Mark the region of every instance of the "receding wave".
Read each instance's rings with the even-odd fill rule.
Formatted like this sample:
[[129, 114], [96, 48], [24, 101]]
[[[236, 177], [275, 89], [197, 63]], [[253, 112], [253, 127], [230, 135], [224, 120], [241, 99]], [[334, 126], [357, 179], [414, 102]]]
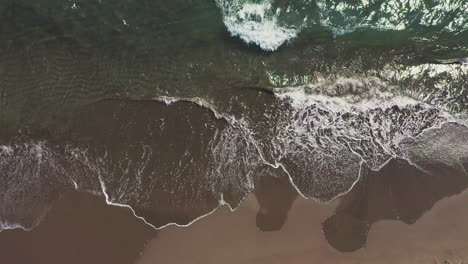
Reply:
[[[468, 129], [455, 121], [444, 111], [416, 101], [395, 101], [386, 106], [366, 104], [357, 107], [355, 98], [340, 94], [335, 97], [328, 95], [317, 96], [295, 90], [278, 93], [273, 97], [276, 104], [264, 108], [262, 118], [240, 117], [221, 111], [206, 101], [163, 97], [154, 101], [125, 101], [113, 100], [96, 103], [78, 116], [76, 126], [72, 126], [74, 138], [63, 141], [57, 139], [35, 140], [33, 135], [18, 137], [0, 148], [0, 163], [2, 188], [1, 192], [2, 208], [1, 229], [22, 227], [28, 230], [38, 224], [57, 195], [72, 190], [86, 191], [106, 196], [109, 204], [130, 206], [135, 214], [157, 229], [169, 224], [186, 225], [226, 203], [234, 209], [255, 188], [255, 184], [265, 175], [286, 175], [299, 192], [306, 198], [327, 202], [349, 191], [365, 169], [379, 170], [392, 159], [404, 159], [424, 171], [430, 172], [435, 164], [443, 164], [460, 172], [464, 170], [463, 164], [468, 158], [467, 138]], [[429, 142], [438, 142], [436, 147], [427, 147]], [[176, 116], [185, 113], [188, 117], [182, 120]], [[185, 208], [192, 208], [188, 214]], [[173, 138], [175, 131], [178, 139]]]

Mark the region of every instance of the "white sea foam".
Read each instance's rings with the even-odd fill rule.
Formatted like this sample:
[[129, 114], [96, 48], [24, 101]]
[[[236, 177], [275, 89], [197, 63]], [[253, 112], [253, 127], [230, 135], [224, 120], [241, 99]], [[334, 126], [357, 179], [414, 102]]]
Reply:
[[13, 153], [13, 148], [10, 146], [3, 145], [1, 146], [0, 147], [0, 151], [1, 149], [0, 153], [3, 154], [8, 155], [12, 155]]
[[216, 108], [213, 103], [206, 99], [205, 99], [198, 97], [186, 98], [188, 97], [179, 97], [159, 96], [161, 97], [156, 97], [152, 99], [154, 100], [163, 103], [168, 106], [174, 103], [179, 102], [188, 102], [193, 103], [199, 106], [207, 109], [211, 111], [217, 119], [221, 119], [225, 120], [230, 123], [234, 123], [233, 118], [233, 117], [226, 115], [221, 114], [220, 112], [216, 110]]
[[[358, 29], [371, 29], [383, 31], [397, 31], [406, 30], [416, 25], [424, 27], [432, 27], [437, 26], [441, 31], [459, 34], [458, 33], [468, 29], [467, 17], [465, 11], [468, 7], [468, 1], [452, 0], [437, 0], [430, 4], [422, 0], [389, 0], [377, 5], [375, 0], [366, 0], [355, 2], [318, 0], [314, 1], [304, 1], [302, 8], [297, 8], [292, 4], [283, 4], [277, 8], [272, 4], [274, 0], [215, 0], [222, 11], [224, 23], [231, 34], [240, 38], [247, 43], [253, 43], [268, 51], [273, 51], [286, 42], [296, 37], [298, 33], [302, 28], [319, 24], [328, 29], [336, 36], [342, 35], [353, 32]], [[317, 21], [310, 17], [315, 12], [319, 13]], [[285, 13], [291, 13], [286, 15], [290, 19], [283, 19]], [[290, 24], [292, 20], [296, 20], [295, 24]]]
[[355, 103], [350, 102], [345, 98], [337, 97], [333, 97], [317, 94], [308, 94], [302, 89], [294, 89], [280, 93], [276, 93], [275, 96], [281, 100], [288, 101], [293, 106], [297, 108], [301, 108], [317, 104], [321, 105], [335, 112], [350, 111], [354, 108], [363, 110], [377, 108], [381, 107], [386, 108], [393, 106], [405, 106], [418, 104], [419, 102], [411, 98], [404, 96], [394, 96], [389, 100], [381, 100], [377, 98], [370, 100], [365, 100]]
[[[407, 143], [404, 149], [400, 149], [400, 143], [411, 139], [428, 127], [438, 127], [447, 119], [440, 113], [424, 107], [414, 107], [418, 102], [411, 99], [395, 95], [391, 89], [385, 89], [375, 80], [369, 82], [356, 79], [338, 78], [331, 82], [313, 87], [309, 86], [276, 93], [276, 97], [283, 105], [279, 104], [275, 110], [282, 112], [277, 115], [278, 119], [267, 118], [264, 123], [257, 126], [256, 122], [247, 118], [238, 120], [226, 113], [220, 114], [209, 101], [198, 98], [185, 99], [164, 97], [154, 99], [169, 104], [179, 101], [191, 101], [212, 111], [217, 117], [226, 119], [230, 124], [226, 130], [222, 130], [218, 138], [210, 148], [213, 155], [214, 166], [205, 174], [208, 186], [218, 197], [218, 206], [227, 205], [233, 210], [224, 200], [223, 192], [229, 185], [240, 187], [244, 195], [253, 190], [252, 169], [261, 163], [277, 169], [282, 169], [289, 177], [292, 184], [301, 195], [309, 199], [315, 199], [325, 202], [347, 193], [359, 179], [365, 165], [375, 170], [381, 169], [389, 160], [396, 157], [416, 160], [417, 148]], [[158, 230], [170, 225], [187, 226], [214, 212], [216, 208], [183, 225], [168, 223], [162, 226], [154, 226], [136, 213], [130, 205], [135, 203], [124, 197], [120, 191], [107, 188], [106, 182], [110, 181], [109, 172], [99, 167], [105, 162], [107, 152], [100, 161], [87, 155], [86, 151], [68, 149], [69, 159], [78, 160], [97, 175], [98, 182], [108, 204], [129, 208], [136, 217]], [[52, 160], [46, 143], [36, 143], [22, 150], [37, 162], [47, 162]], [[0, 146], [0, 157], [8, 157], [17, 150], [9, 146]], [[73, 188], [85, 191], [85, 186], [72, 177], [67, 182]], [[394, 106], [407, 107], [406, 111], [395, 110], [386, 112], [384, 108]], [[4, 221], [5, 228], [22, 228]], [[458, 145], [446, 149], [459, 154]], [[261, 130], [264, 125], [275, 125], [274, 129]], [[436, 157], [440, 154], [435, 149], [428, 154]], [[451, 156], [441, 161], [451, 165]], [[139, 192], [124, 195], [134, 195], [140, 202]], [[129, 188], [126, 190], [140, 190], [137, 188]], [[311, 92], [323, 92], [318, 94], [306, 93]], [[358, 96], [362, 92], [368, 96]], [[460, 159], [466, 156], [466, 150], [463, 157], [455, 156]], [[134, 181], [141, 186], [142, 181]], [[449, 142], [441, 141], [441, 145]]]
[[358, 78], [332, 77], [328, 78], [315, 81], [317, 82], [288, 88], [276, 89], [275, 96], [281, 100], [286, 100], [293, 106], [297, 108], [301, 108], [317, 104], [321, 105], [335, 112], [350, 111], [353, 109], [359, 109], [363, 110], [375, 108], [386, 108], [394, 106], [402, 106], [413, 105], [421, 103], [409, 97], [398, 94], [393, 86], [376, 78]]
[[[317, 83], [288, 88], [275, 89], [275, 95], [286, 107], [278, 106], [280, 112], [274, 120], [269, 120], [265, 122], [277, 124], [273, 134], [258, 134], [256, 120], [229, 118], [229, 114], [223, 113], [222, 118], [230, 119], [230, 125], [239, 127], [249, 145], [254, 146], [256, 151], [249, 151], [249, 156], [255, 156], [264, 164], [276, 169], [282, 169], [289, 177], [292, 183], [299, 193], [309, 199], [315, 199], [326, 202], [348, 192], [358, 179], [364, 164], [373, 170], [379, 170], [393, 158], [400, 157], [399, 144], [404, 140], [413, 137], [428, 127], [440, 127], [441, 124], [452, 120], [448, 114], [416, 100], [399, 94], [391, 85], [376, 78], [349, 78], [332, 76]], [[213, 107], [202, 100], [195, 100], [200, 105], [217, 112]], [[264, 141], [264, 136], [270, 140]]]
[[[347, 175], [360, 175], [360, 162], [364, 163], [368, 168], [377, 171], [383, 168], [391, 159], [402, 158], [411, 161], [407, 156], [402, 155], [403, 151], [400, 145], [427, 130], [433, 128], [439, 129], [443, 124], [454, 121], [454, 117], [440, 109], [400, 94], [391, 85], [375, 78], [368, 79], [333, 77], [320, 80], [314, 84], [308, 84], [295, 87], [275, 89], [275, 96], [282, 101], [290, 112], [277, 121], [278, 141], [273, 144], [281, 147], [278, 151], [283, 159], [287, 159], [297, 166], [291, 180], [302, 192], [308, 198], [313, 198], [323, 190], [335, 186], [339, 186], [344, 182], [349, 183], [351, 179]], [[344, 185], [336, 189], [346, 194], [349, 185]], [[327, 193], [323, 193], [322, 199], [330, 200]], [[313, 190], [317, 184], [321, 186], [320, 190]], [[325, 173], [332, 170], [330, 175]]]
[[65, 152], [60, 151], [56, 146], [52, 146], [46, 141], [35, 141], [21, 136], [8, 145], [0, 145], [0, 191], [0, 230], [21, 228], [25, 230], [31, 230], [41, 222], [51, 207], [51, 197], [66, 190], [86, 188], [91, 186], [89, 171], [89, 162], [84, 163], [82, 158], [87, 156], [86, 152], [75, 148], [66, 148]]
[[468, 28], [466, 12], [468, 5], [468, 1], [452, 0], [439, 0], [433, 1], [429, 5], [427, 1], [417, 0], [389, 0], [376, 5], [376, 1], [370, 0], [355, 2], [317, 0], [316, 3], [319, 10], [321, 25], [330, 29], [336, 35], [341, 35], [352, 32], [357, 29], [368, 28], [385, 31], [392, 30], [397, 31], [406, 29], [415, 24], [428, 27], [433, 26], [437, 26], [446, 32], [462, 32]]
[[5, 221], [0, 221], [0, 232], [4, 231], [2, 230], [6, 230], [21, 229], [26, 231], [30, 231], [34, 228], [29, 228], [25, 227], [18, 223], [11, 222]]
[[159, 96], [161, 97], [153, 98], [156, 100], [165, 104], [166, 105], [170, 105], [178, 101], [179, 100], [173, 97], [163, 96]]
[[466, 91], [468, 71], [468, 67], [463, 64], [464, 59], [452, 59], [447, 62], [458, 62], [461, 64], [444, 64], [442, 59], [442, 64], [430, 63], [411, 66], [399, 65], [387, 65], [384, 70], [380, 75], [389, 83], [403, 84], [411, 83], [411, 85], [403, 85], [402, 89], [412, 97], [429, 104], [441, 107], [453, 113], [466, 112], [466, 100], [467, 96]]
[[295, 27], [287, 26], [280, 24], [269, 0], [262, 1], [261, 3], [253, 3], [249, 1], [237, 0], [217, 0], [217, 2], [222, 11], [224, 23], [229, 31], [233, 36], [237, 36], [247, 43], [253, 43], [257, 45], [261, 48], [267, 51], [273, 51], [279, 48], [281, 45], [297, 36], [299, 29]]
[[[225, 202], [221, 193], [218, 206], [214, 208], [210, 211], [195, 218], [186, 224], [179, 224], [174, 222], [170, 222], [165, 224], [161, 226], [156, 226], [149, 222], [143, 217], [138, 215], [133, 208], [129, 205], [124, 203], [120, 203], [112, 200], [109, 196], [106, 185], [101, 177], [98, 176], [101, 187], [102, 192], [105, 198], [106, 203], [109, 205], [119, 207], [128, 208], [136, 218], [142, 221], [147, 225], [151, 227], [156, 230], [160, 230], [167, 227], [172, 226], [183, 227], [187, 227], [204, 218], [212, 214], [216, 211], [222, 206], [226, 206], [232, 211], [234, 211], [238, 208], [232, 208], [230, 204]], [[246, 198], [244, 197], [243, 201]]]

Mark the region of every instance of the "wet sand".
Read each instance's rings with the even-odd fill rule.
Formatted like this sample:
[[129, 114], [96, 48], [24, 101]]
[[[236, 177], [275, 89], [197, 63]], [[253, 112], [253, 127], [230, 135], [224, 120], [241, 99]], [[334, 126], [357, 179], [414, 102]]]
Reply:
[[99, 264], [109, 263], [116, 264], [125, 264], [132, 263], [138, 256], [147, 241], [156, 236], [156, 231], [133, 216], [132, 212], [127, 208], [106, 205], [103, 197], [97, 197], [90, 194], [73, 192], [67, 194], [57, 201], [42, 223], [30, 232], [19, 229], [0, 231], [0, 263], [5, 264], [65, 264]]
[[0, 263], [45, 263], [49, 264], [74, 263], [80, 264], [125, 263], [149, 264], [160, 263], [248, 263], [252, 264], [275, 263], [389, 263], [423, 264], [428, 263], [465, 263], [468, 258], [468, 211], [466, 207], [468, 196], [466, 175], [456, 175], [452, 170], [440, 169], [437, 174], [427, 175], [403, 161], [392, 161], [381, 172], [369, 172], [363, 175], [351, 192], [327, 205], [301, 198], [286, 177], [263, 176], [256, 184], [254, 192], [233, 212], [226, 205], [188, 227], [170, 226], [157, 231], [135, 218], [129, 209], [107, 205], [103, 198], [84, 193], [70, 192], [57, 201], [42, 223], [31, 232], [20, 230], [7, 230], [0, 233]]
[[[369, 172], [363, 175], [351, 192], [329, 204], [322, 204], [301, 198], [284, 178], [266, 178], [256, 185], [256, 189], [236, 211], [232, 212], [225, 207], [187, 228], [170, 227], [163, 230], [148, 244], [138, 264], [163, 263], [307, 263], [314, 259], [317, 263], [441, 263], [448, 260], [452, 263], [464, 263], [468, 256], [468, 234], [466, 202], [468, 201], [468, 191], [464, 191], [467, 183], [466, 175], [460, 175], [449, 169], [440, 168], [437, 173], [429, 175], [418, 170], [404, 161], [391, 161], [381, 172]], [[261, 232], [266, 229], [272, 232]]]
[[225, 207], [187, 228], [171, 227], [164, 229], [147, 246], [138, 264], [173, 263], [247, 263], [255, 264], [266, 263], [406, 263], [442, 263], [447, 260], [453, 263], [465, 263], [468, 258], [468, 234], [466, 202], [468, 201], [468, 191], [460, 195], [442, 200], [428, 213], [421, 218], [417, 223], [410, 225], [397, 221], [382, 221], [375, 224], [370, 231], [366, 247], [352, 253], [343, 253], [336, 250], [329, 245], [322, 232], [321, 223], [333, 212], [336, 203], [323, 206], [301, 198], [295, 201], [285, 225], [279, 232], [262, 232], [256, 228], [253, 219], [260, 208], [253, 194], [233, 213]]

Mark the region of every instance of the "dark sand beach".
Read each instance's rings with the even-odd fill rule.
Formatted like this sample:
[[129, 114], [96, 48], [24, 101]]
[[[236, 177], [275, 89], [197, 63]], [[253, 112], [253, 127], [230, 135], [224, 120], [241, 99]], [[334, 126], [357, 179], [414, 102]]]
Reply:
[[105, 203], [104, 197], [97, 197], [90, 194], [73, 192], [65, 195], [58, 200], [40, 225], [31, 231], [25, 231], [21, 229], [5, 230], [0, 233], [0, 264], [27, 264], [36, 263], [40, 264], [67, 263], [74, 264], [97, 263], [131, 263], [138, 257], [148, 240], [155, 237], [156, 231], [134, 216], [128, 208], [110, 206]]
[[[468, 219], [468, 214], [465, 209], [468, 198], [468, 192], [462, 192], [466, 179], [455, 174], [425, 175], [400, 162], [391, 162], [379, 173], [371, 173], [366, 179], [362, 179], [350, 193], [328, 204], [321, 204], [299, 197], [293, 203], [291, 208], [270, 206], [274, 204], [281, 204], [284, 197], [296, 197], [288, 194], [290, 188], [286, 182], [274, 181], [265, 184], [267, 190], [248, 197], [244, 203], [234, 212], [225, 207], [187, 228], [169, 227], [163, 230], [148, 244], [138, 263], [305, 263], [446, 263], [466, 263], [468, 256], [468, 228], [465, 223]], [[263, 226], [277, 225], [277, 230], [270, 232], [261, 232], [257, 215], [270, 215], [264, 219]], [[286, 213], [288, 217], [282, 227], [277, 224]], [[257, 227], [253, 224], [257, 217]]]
[[257, 264], [270, 263], [369, 263], [403, 263], [408, 264], [441, 263], [448, 261], [452, 263], [466, 263], [468, 256], [468, 228], [466, 224], [468, 213], [463, 213], [468, 199], [468, 192], [443, 200], [414, 224], [408, 225], [398, 221], [380, 221], [374, 225], [368, 235], [368, 241], [365, 247], [353, 253], [342, 253], [331, 247], [324, 237], [321, 224], [333, 211], [334, 204], [323, 207], [301, 198], [295, 201], [284, 227], [277, 232], [260, 232], [252, 222], [259, 208], [256, 198], [251, 195], [237, 211], [232, 212], [227, 208], [223, 208], [206, 218], [187, 228], [171, 227], [161, 231], [147, 246], [138, 262], [142, 264], [165, 263], [243, 263]]
[[[466, 205], [468, 192], [463, 190], [465, 180], [453, 174], [442, 177], [435, 175], [424, 175], [403, 162], [391, 162], [379, 173], [371, 173], [360, 181], [350, 193], [328, 204], [306, 200], [298, 195], [288, 180], [281, 178], [265, 177], [234, 212], [225, 206], [187, 227], [169, 226], [159, 230], [155, 230], [133, 215], [130, 209], [105, 204], [104, 198], [76, 192], [66, 194], [57, 201], [41, 224], [30, 232], [18, 229], [2, 231], [0, 238], [0, 263], [91, 263], [135, 263], [142, 264], [165, 263], [249, 263], [253, 264], [274, 263], [406, 263], [464, 263], [468, 257], [468, 233]], [[407, 195], [417, 195], [421, 198], [411, 200]], [[407, 179], [403, 185], [400, 177]]]

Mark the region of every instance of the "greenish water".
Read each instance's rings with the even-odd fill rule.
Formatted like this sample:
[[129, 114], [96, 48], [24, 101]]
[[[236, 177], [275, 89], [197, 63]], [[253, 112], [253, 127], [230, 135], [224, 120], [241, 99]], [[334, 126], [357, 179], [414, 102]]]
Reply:
[[[48, 1], [12, 1], [1, 4], [3, 40], [1, 45], [3, 92], [11, 104], [23, 109], [22, 104], [37, 105], [41, 108], [70, 107], [109, 97], [116, 98], [149, 99], [161, 96], [214, 98], [222, 100], [237, 92], [237, 87], [281, 87], [308, 84], [303, 80], [312, 80], [318, 75], [357, 78], [376, 77], [400, 86], [402, 92], [423, 101], [427, 94], [438, 93], [440, 80], [450, 78], [450, 82], [457, 82], [457, 88], [444, 87], [455, 97], [448, 100], [456, 106], [447, 106], [451, 112], [459, 112], [466, 108], [466, 67], [454, 66], [420, 81], [417, 75], [430, 75], [424, 67], [437, 69], [438, 59], [459, 59], [467, 56], [468, 37], [465, 1], [365, 1], [352, 4], [339, 1], [223, 1], [219, 0], [189, 1]], [[297, 36], [288, 40], [275, 51], [263, 51], [255, 42], [245, 43], [249, 36], [261, 43], [262, 39], [255, 38], [252, 32], [231, 36], [229, 24], [225, 24], [227, 15], [237, 17], [233, 21], [241, 26], [250, 23], [273, 23], [273, 28], [265, 28], [274, 32], [276, 27], [295, 29]], [[243, 4], [261, 6], [247, 10], [246, 18], [239, 19]], [[402, 73], [419, 66], [424, 68], [409, 76]], [[437, 104], [448, 105], [438, 98]], [[4, 112], [19, 112], [8, 108]], [[257, 11], [262, 6], [266, 6], [263, 11]], [[262, 18], [256, 12], [265, 13]], [[270, 81], [273, 74], [276, 81]]]

